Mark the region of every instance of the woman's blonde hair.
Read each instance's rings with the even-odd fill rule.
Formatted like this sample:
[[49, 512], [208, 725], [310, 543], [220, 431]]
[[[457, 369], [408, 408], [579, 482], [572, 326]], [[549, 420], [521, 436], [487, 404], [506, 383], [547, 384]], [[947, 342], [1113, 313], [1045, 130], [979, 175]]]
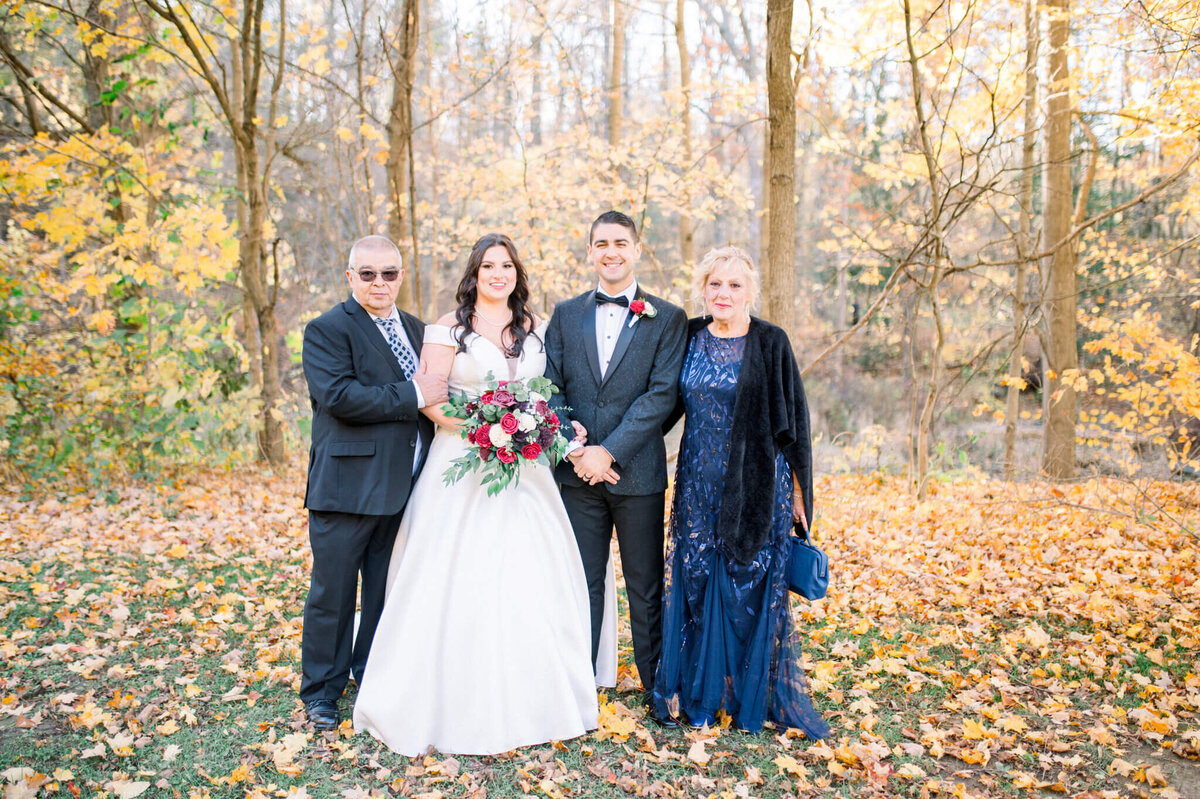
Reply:
[[712, 248], [702, 257], [695, 269], [693, 279], [693, 300], [702, 312], [707, 312], [704, 300], [704, 289], [709, 277], [718, 267], [728, 263], [740, 266], [744, 276], [747, 293], [747, 312], [757, 304], [760, 291], [759, 274], [750, 256], [742, 249], [732, 246]]

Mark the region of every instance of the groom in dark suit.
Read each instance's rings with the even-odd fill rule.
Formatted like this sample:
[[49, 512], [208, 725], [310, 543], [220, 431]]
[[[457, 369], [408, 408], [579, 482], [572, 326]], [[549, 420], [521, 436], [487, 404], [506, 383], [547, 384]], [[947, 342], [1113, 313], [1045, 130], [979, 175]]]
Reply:
[[588, 431], [588, 445], [569, 450], [555, 473], [583, 560], [590, 600], [593, 664], [597, 656], [603, 612], [605, 579], [611, 538], [615, 527], [627, 591], [635, 659], [644, 691], [652, 691], [661, 649], [661, 617], [666, 469], [662, 424], [675, 405], [685, 348], [686, 315], [680, 308], [642, 290], [633, 273], [641, 253], [635, 222], [623, 213], [610, 211], [597, 218], [590, 228], [587, 257], [598, 278], [597, 288], [557, 305], [546, 332], [547, 376], [563, 390], [552, 398], [560, 418], [580, 421]]
[[[310, 589], [304, 611], [301, 695], [308, 717], [317, 729], [334, 729], [340, 722], [337, 703], [351, 674], [360, 682], [382, 608], [392, 547], [410, 491], [433, 435], [433, 425], [418, 409], [446, 400], [446, 380], [417, 371], [425, 324], [394, 306], [404, 274], [399, 249], [383, 236], [367, 236], [352, 246], [346, 276], [352, 296], [306, 325], [302, 359], [312, 403], [312, 438], [306, 495], [313, 562]], [[362, 579], [361, 616], [356, 636], [354, 621], [359, 574]]]

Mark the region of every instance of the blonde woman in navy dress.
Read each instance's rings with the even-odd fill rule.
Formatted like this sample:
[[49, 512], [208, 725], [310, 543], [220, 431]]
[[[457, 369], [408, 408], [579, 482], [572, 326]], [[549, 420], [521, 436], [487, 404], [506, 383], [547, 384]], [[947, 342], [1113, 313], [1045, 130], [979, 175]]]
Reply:
[[689, 321], [687, 353], [680, 379], [680, 401], [666, 428], [686, 416], [677, 469], [667, 553], [662, 660], [657, 672], [654, 701], [660, 714], [669, 714], [697, 726], [714, 723], [718, 710], [726, 711], [739, 729], [755, 731], [767, 724], [802, 729], [810, 739], [825, 737], [830, 730], [809, 701], [798, 636], [792, 625], [787, 575], [788, 536], [812, 519], [812, 465], [808, 412], [798, 367], [786, 332], [749, 314], [758, 294], [758, 275], [747, 253], [729, 246], [708, 252], [697, 267], [697, 288], [707, 314]]

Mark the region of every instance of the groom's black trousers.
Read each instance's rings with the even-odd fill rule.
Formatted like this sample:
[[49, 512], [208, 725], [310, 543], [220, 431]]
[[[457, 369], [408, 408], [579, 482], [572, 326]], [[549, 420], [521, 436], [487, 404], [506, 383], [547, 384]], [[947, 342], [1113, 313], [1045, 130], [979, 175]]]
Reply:
[[561, 486], [561, 494], [576, 537], [587, 579], [591, 613], [593, 666], [597, 657], [604, 604], [604, 586], [612, 532], [615, 525], [628, 601], [635, 660], [644, 690], [653, 690], [662, 644], [661, 620], [664, 565], [664, 518], [665, 496], [663, 492], [647, 495], [623, 496], [610, 493], [604, 482], [594, 486]]
[[[302, 642], [302, 678], [300, 692], [302, 700], [327, 699], [338, 700], [352, 672], [360, 684], [373, 637], [382, 611], [391, 553], [403, 512], [387, 516], [362, 515], [309, 510], [309, 532], [313, 561], [310, 589], [305, 606]], [[361, 612], [357, 637], [354, 633], [354, 618], [360, 573], [362, 583]]]

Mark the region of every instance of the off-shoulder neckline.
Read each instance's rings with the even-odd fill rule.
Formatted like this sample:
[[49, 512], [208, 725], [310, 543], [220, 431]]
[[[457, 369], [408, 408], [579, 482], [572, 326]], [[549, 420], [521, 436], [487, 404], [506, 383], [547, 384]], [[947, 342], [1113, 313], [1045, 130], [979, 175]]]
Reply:
[[[425, 328], [436, 328], [447, 331], [452, 331], [457, 328], [461, 328], [461, 326], [457, 324], [447, 326], [435, 322], [427, 324]], [[546, 320], [542, 320], [537, 324], [528, 332], [534, 332], [547, 326], [549, 322]], [[472, 334], [487, 339], [481, 334], [472, 330]]]

